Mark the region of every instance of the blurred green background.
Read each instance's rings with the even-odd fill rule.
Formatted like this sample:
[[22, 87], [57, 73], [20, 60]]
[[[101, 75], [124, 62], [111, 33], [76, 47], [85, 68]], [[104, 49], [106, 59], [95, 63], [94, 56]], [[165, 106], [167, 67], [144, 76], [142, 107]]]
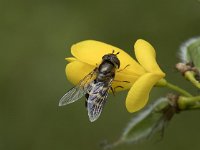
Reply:
[[[117, 139], [125, 126], [133, 115], [127, 112], [124, 105], [124, 100], [127, 92], [119, 93], [115, 97], [110, 95], [109, 100], [100, 118], [95, 123], [90, 123], [84, 105], [84, 100], [79, 101], [66, 107], [59, 108], [58, 103], [61, 96], [72, 86], [66, 79], [64, 70], [66, 63], [64, 58], [70, 56], [70, 49], [71, 45], [82, 40], [91, 39], [99, 40], [119, 47], [127, 51], [130, 55], [134, 56], [133, 50], [133, 45], [137, 38], [147, 39], [156, 49], [157, 53], [157, 59], [160, 65], [167, 74], [167, 79], [195, 93], [200, 93], [196, 90], [192, 90], [192, 86], [180, 76], [180, 75], [173, 67], [178, 60], [177, 55], [179, 46], [182, 42], [191, 37], [200, 35], [200, 2], [197, 0], [177, 0], [165, 1], [155, 0], [151, 1], [147, 0], [103, 0], [99, 1], [89, 0], [82, 1], [70, 0], [59, 0], [55, 1], [51, 0], [0, 0], [0, 75], [0, 150], [7, 150], [90, 150], [99, 149], [99, 142], [106, 140], [113, 141]], [[199, 119], [200, 111], [194, 111], [192, 112], [183, 112], [177, 115], [173, 118], [165, 132], [164, 138], [158, 142], [153, 142], [149, 141], [136, 145], [127, 145], [116, 147], [117, 150], [135, 149], [140, 150], [177, 150], [200, 149], [199, 137], [200, 121]], [[165, 94], [169, 91], [165, 89], [154, 88], [151, 94], [151, 101]]]

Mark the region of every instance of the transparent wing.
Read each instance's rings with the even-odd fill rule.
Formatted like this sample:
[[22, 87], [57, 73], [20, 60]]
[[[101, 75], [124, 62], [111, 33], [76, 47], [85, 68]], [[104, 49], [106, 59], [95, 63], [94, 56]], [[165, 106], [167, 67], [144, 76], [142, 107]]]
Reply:
[[63, 106], [74, 102], [78, 100], [83, 96], [85, 95], [88, 89], [88, 85], [96, 76], [96, 67], [95, 69], [83, 78], [76, 86], [71, 89], [61, 98], [59, 102], [59, 106]]
[[89, 119], [92, 123], [93, 122], [98, 119], [102, 111], [107, 100], [108, 92], [108, 91], [110, 87], [110, 85], [108, 85], [102, 82], [98, 83], [96, 84], [98, 85], [94, 85], [94, 87], [90, 92], [89, 96], [87, 100], [87, 107]]

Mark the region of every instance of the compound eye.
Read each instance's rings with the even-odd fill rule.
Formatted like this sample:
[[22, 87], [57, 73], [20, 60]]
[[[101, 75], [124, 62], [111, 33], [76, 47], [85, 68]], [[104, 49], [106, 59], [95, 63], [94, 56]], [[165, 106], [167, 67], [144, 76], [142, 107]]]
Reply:
[[105, 55], [101, 58], [104, 59], [106, 58], [106, 55]]
[[110, 58], [110, 56], [109, 55], [105, 55], [101, 58], [104, 60], [109, 60]]
[[120, 68], [120, 60], [118, 63], [118, 68]]

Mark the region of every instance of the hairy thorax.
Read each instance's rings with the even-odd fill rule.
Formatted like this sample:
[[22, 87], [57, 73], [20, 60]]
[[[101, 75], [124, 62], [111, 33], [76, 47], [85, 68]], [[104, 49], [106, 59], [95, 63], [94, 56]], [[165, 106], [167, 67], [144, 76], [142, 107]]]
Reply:
[[98, 82], [104, 82], [108, 80], [110, 80], [110, 78], [114, 78], [115, 74], [115, 69], [116, 69], [114, 65], [111, 63], [107, 61], [103, 62], [99, 67], [98, 70], [98, 74], [96, 80]]

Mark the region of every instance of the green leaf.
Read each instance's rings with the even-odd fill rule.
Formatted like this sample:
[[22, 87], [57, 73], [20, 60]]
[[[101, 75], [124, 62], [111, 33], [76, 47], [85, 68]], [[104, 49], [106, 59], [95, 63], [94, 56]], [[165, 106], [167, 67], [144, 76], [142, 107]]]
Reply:
[[193, 63], [195, 67], [199, 70], [200, 70], [200, 37], [196, 38], [194, 38], [190, 39], [184, 43], [182, 44], [181, 49], [181, 56], [182, 60], [186, 62], [187, 63]]
[[198, 39], [196, 39], [196, 41], [190, 44], [192, 45], [189, 45], [188, 50], [188, 52], [189, 56], [193, 63], [195, 67], [199, 69], [200, 71], [200, 38]]
[[143, 140], [151, 136], [158, 131], [160, 131], [162, 128], [164, 124], [162, 123], [164, 123], [162, 119], [163, 113], [162, 109], [163, 111], [169, 104], [169, 102], [167, 98], [160, 98], [144, 110], [137, 114], [130, 122], [124, 131], [122, 135], [122, 138], [124, 142], [130, 142], [135, 143]]
[[167, 98], [169, 97], [164, 97], [155, 101], [151, 104], [145, 109], [137, 113], [129, 123], [118, 140], [110, 144], [107, 144], [107, 142], [104, 146], [105, 149], [114, 147], [124, 143], [136, 143], [147, 139], [152, 137], [156, 133], [163, 133], [162, 131], [174, 114], [175, 112], [173, 111], [172, 102]]

